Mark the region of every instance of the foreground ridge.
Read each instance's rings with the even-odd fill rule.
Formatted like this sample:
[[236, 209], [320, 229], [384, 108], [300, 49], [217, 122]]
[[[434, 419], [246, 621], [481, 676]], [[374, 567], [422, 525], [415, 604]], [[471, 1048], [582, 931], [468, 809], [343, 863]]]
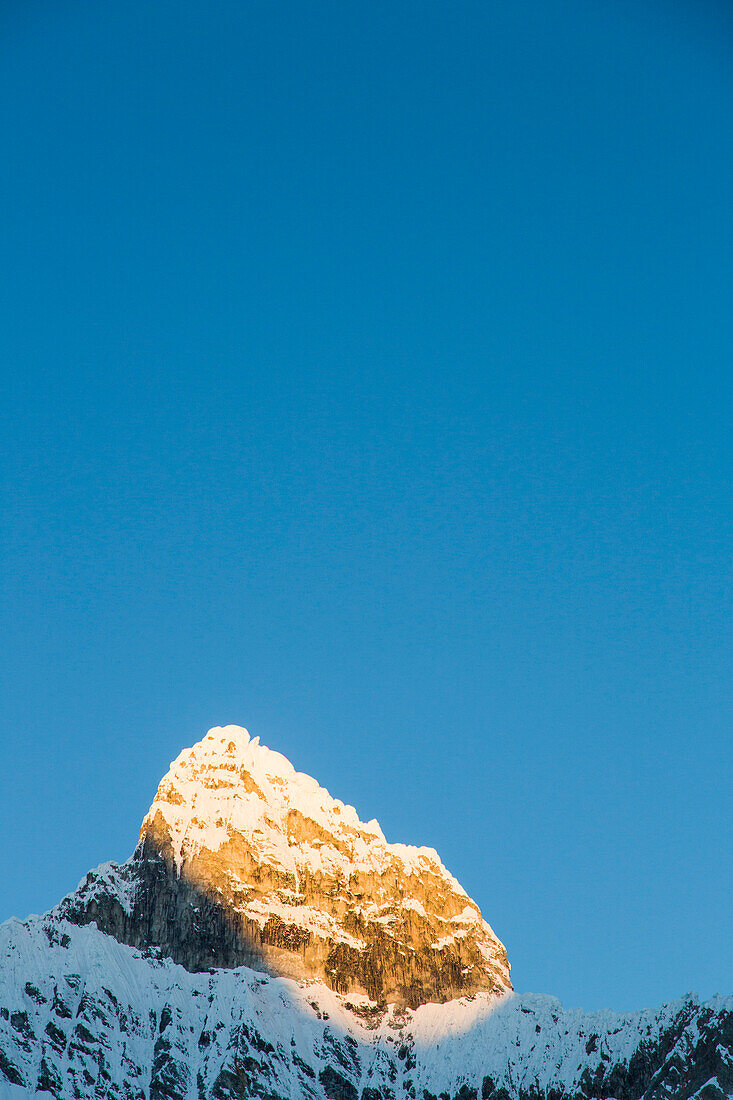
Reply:
[[692, 996], [654, 1011], [626, 1014], [565, 1012], [552, 997], [484, 994], [411, 1010], [395, 1005], [381, 1007], [362, 998], [353, 1003], [319, 983], [272, 978], [246, 968], [194, 974], [169, 961], [145, 956], [96, 930], [47, 916], [0, 925], [0, 1097], [19, 1100], [38, 1091], [57, 1100], [103, 1097], [131, 1100], [373, 1100], [602, 1100], [720, 1100], [733, 1094], [733, 999], [715, 998], [704, 1005]]
[[139, 947], [155, 945], [190, 970], [244, 965], [297, 979], [318, 978], [335, 990], [414, 1007], [480, 991], [504, 994], [511, 988], [506, 951], [476, 906], [432, 849], [387, 843], [377, 821], [361, 822], [354, 808], [334, 799], [309, 776], [297, 772], [285, 757], [261, 745], [239, 726], [213, 728], [203, 740], [181, 753], [163, 779], [141, 829], [138, 847], [126, 865], [99, 868], [60, 906], [59, 913], [76, 924], [93, 922], [122, 942]]

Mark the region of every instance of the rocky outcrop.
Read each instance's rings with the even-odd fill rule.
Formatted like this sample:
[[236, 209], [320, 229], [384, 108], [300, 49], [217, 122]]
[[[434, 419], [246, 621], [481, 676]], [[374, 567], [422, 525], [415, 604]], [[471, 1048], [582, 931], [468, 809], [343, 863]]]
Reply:
[[122, 942], [137, 947], [155, 947], [190, 970], [243, 965], [298, 979], [318, 978], [335, 991], [414, 1006], [479, 992], [503, 993], [511, 988], [505, 949], [463, 889], [443, 866], [435, 850], [387, 843], [377, 822], [362, 823], [353, 808], [333, 798], [311, 778], [297, 772], [285, 758], [261, 745], [240, 727], [217, 728], [173, 762], [142, 825], [138, 847], [126, 865], [98, 868], [58, 909], [59, 914], [77, 924], [93, 923]]

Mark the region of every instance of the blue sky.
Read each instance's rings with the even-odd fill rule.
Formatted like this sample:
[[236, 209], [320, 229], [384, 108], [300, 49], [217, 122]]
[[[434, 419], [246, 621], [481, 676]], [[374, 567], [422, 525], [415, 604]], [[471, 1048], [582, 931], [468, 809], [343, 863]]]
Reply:
[[167, 762], [214, 724], [241, 723], [383, 828], [389, 839], [435, 846], [507, 945], [517, 989], [556, 993], [567, 1006], [634, 1008], [733, 988], [731, 937], [731, 292], [733, 288], [733, 35], [728, 5], [667, 0], [473, 3], [81, 2], [5, 4], [0, 39], [3, 237], [0, 304], [2, 339], [3, 775], [0, 917], [47, 909], [98, 861], [126, 858]]

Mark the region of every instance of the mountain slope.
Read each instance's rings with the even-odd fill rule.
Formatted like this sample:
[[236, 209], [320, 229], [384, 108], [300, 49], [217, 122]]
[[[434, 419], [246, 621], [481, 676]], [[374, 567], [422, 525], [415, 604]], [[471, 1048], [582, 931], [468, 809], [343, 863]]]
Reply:
[[614, 1097], [618, 1100], [719, 1100], [733, 1094], [733, 999], [716, 998], [705, 1006], [690, 997], [655, 1011], [628, 1014], [564, 1012], [552, 997], [480, 994], [445, 1004], [427, 1004], [414, 1011], [394, 1005], [380, 1008], [363, 1000], [355, 1004], [321, 984], [269, 977], [246, 968], [192, 974], [172, 962], [144, 955], [91, 928], [48, 917], [6, 922], [0, 929], [0, 1097], [42, 1090], [59, 1100], [97, 1096], [146, 1100], [230, 1100], [261, 1096], [273, 1100], [447, 1100], [565, 1100], [582, 1097]]

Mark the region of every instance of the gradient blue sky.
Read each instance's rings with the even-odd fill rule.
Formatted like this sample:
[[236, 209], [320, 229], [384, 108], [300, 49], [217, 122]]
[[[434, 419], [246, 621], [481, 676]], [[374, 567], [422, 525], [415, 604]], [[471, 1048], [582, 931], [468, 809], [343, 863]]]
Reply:
[[240, 722], [398, 840], [435, 846], [507, 944], [517, 989], [556, 993], [568, 1006], [631, 1008], [733, 988], [731, 934], [731, 394], [733, 258], [733, 24], [729, 4], [674, 0], [310, 3], [204, 0], [42, 3], [10, 0], [0, 16], [2, 267], [3, 686], [0, 917], [47, 909], [98, 861], [126, 857], [167, 762], [214, 724]]

